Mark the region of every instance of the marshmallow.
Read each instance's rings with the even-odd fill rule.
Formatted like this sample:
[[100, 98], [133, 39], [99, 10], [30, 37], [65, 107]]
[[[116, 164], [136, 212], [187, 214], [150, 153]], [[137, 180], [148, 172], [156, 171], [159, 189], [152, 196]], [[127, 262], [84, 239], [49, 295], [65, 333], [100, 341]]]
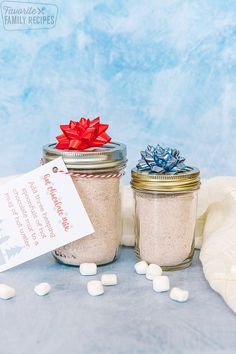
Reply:
[[160, 276], [162, 274], [162, 270], [161, 267], [155, 264], [150, 264], [147, 269], [146, 274], [146, 278], [149, 280], [153, 280], [155, 276]]
[[146, 273], [148, 266], [147, 262], [145, 261], [141, 261], [137, 263], [136, 263], [134, 267], [137, 274], [146, 274]]
[[16, 293], [15, 289], [9, 286], [4, 284], [0, 284], [0, 298], [6, 300], [11, 298], [15, 296], [16, 294]]
[[88, 292], [91, 296], [95, 296], [102, 295], [104, 293], [104, 289], [101, 281], [97, 280], [92, 280], [87, 283], [87, 288]]
[[171, 289], [170, 294], [170, 298], [173, 300], [180, 302], [184, 302], [188, 300], [189, 296], [189, 292], [187, 290], [183, 290], [179, 288], [175, 287]]
[[170, 284], [168, 276], [156, 276], [153, 280], [153, 290], [157, 292], [164, 292], [169, 290], [170, 286]]
[[232, 264], [230, 269], [230, 273], [233, 274], [235, 274], [236, 276], [236, 264]]
[[93, 275], [97, 274], [97, 265], [94, 263], [82, 263], [80, 266], [80, 271], [81, 275]]
[[103, 285], [107, 286], [116, 285], [118, 281], [117, 280], [117, 275], [115, 274], [103, 274], [101, 278], [101, 281]]
[[36, 286], [35, 286], [34, 290], [37, 295], [42, 296], [46, 295], [50, 292], [51, 288], [50, 284], [49, 284], [45, 282], [43, 283], [41, 283]]

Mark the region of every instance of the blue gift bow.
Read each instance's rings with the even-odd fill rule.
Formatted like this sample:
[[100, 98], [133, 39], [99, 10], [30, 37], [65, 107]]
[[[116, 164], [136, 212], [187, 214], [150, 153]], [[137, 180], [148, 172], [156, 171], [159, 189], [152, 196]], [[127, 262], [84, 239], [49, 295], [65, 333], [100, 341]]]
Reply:
[[142, 159], [138, 160], [137, 169], [141, 171], [147, 171], [156, 173], [161, 174], [167, 173], [176, 174], [182, 172], [187, 172], [193, 169], [192, 168], [184, 164], [185, 158], [180, 156], [180, 152], [176, 149], [169, 148], [169, 147], [165, 148], [161, 147], [159, 144], [155, 147], [148, 144], [145, 151], [141, 151], [141, 155]]

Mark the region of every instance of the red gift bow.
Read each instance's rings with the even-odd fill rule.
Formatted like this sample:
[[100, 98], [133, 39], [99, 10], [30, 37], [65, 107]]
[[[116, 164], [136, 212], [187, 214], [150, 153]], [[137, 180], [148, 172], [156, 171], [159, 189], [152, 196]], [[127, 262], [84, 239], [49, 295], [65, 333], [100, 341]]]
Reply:
[[69, 125], [59, 125], [63, 133], [55, 138], [58, 140], [56, 147], [58, 149], [81, 150], [91, 147], [99, 147], [111, 141], [111, 137], [105, 132], [109, 126], [108, 124], [100, 124], [100, 116], [92, 120], [84, 118], [81, 118], [79, 122], [70, 121]]

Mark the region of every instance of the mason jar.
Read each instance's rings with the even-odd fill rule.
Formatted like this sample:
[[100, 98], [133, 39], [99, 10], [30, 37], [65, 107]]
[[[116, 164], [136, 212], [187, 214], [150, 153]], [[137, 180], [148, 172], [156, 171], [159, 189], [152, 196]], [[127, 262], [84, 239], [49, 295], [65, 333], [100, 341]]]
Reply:
[[194, 231], [196, 222], [197, 200], [197, 191], [200, 185], [200, 171], [196, 168], [192, 168], [191, 171], [175, 174], [154, 174], [134, 168], [131, 173], [132, 177], [131, 184], [134, 191], [135, 205], [135, 232], [136, 236], [135, 247], [136, 255], [141, 259], [149, 263], [159, 264], [163, 270], [172, 270], [185, 268], [191, 264], [194, 252]]
[[72, 179], [95, 230], [96, 232], [57, 249], [53, 253], [54, 257], [62, 263], [77, 266], [83, 263], [91, 262], [100, 265], [112, 262], [116, 258], [122, 234], [121, 208], [120, 189], [120, 179], [123, 174], [126, 163], [126, 145], [115, 142], [110, 142], [99, 148], [92, 148], [82, 151], [56, 149], [54, 144], [50, 144], [43, 147], [43, 157], [44, 163], [50, 162], [56, 158], [62, 157], [67, 168], [71, 175]]

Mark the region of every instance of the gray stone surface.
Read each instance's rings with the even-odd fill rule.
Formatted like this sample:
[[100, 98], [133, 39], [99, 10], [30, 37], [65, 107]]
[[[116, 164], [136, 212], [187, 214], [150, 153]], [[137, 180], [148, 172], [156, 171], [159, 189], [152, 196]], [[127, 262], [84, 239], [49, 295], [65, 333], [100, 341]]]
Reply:
[[[192, 266], [185, 270], [169, 273], [171, 285], [185, 288], [190, 291], [190, 300], [186, 303], [182, 304], [171, 301], [167, 293], [157, 294], [152, 289], [152, 282], [145, 279], [145, 277], [134, 273], [133, 266], [136, 261], [131, 248], [123, 248], [117, 262], [100, 268], [97, 276], [83, 277], [79, 274], [79, 268], [65, 266], [57, 263], [50, 254], [46, 255], [0, 274], [0, 283], [6, 283], [16, 288], [17, 294], [14, 299], [6, 301], [0, 299], [0, 354], [60, 354], [65, 353], [72, 354], [77, 353], [88, 354], [99, 353], [103, 354], [164, 353], [173, 354], [210, 353], [236, 353], [236, 317], [226, 305], [219, 295], [210, 289], [203, 275], [197, 252]], [[88, 280], [100, 277], [102, 272], [117, 272], [119, 279], [119, 286], [107, 287], [104, 295], [96, 298], [87, 295], [86, 284]], [[53, 286], [50, 294], [44, 297], [40, 297], [34, 294], [33, 289], [36, 284], [45, 280]]]

